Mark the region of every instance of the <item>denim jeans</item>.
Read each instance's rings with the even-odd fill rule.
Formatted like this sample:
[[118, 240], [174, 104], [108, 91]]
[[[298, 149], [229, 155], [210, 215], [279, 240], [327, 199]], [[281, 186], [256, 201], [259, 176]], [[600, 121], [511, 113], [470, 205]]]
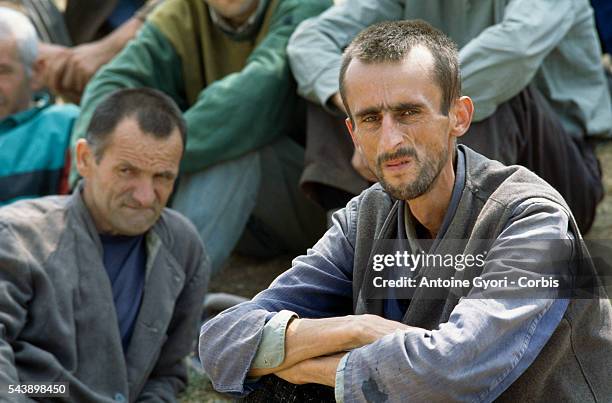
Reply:
[[236, 159], [218, 164], [200, 172], [185, 175], [181, 177], [172, 206], [192, 221], [200, 234], [212, 265], [212, 275], [217, 274], [236, 245], [240, 253], [259, 256], [269, 256], [286, 252], [304, 253], [325, 231], [325, 212], [306, 198], [299, 189], [298, 182], [303, 166], [303, 148], [285, 136], [271, 144]]

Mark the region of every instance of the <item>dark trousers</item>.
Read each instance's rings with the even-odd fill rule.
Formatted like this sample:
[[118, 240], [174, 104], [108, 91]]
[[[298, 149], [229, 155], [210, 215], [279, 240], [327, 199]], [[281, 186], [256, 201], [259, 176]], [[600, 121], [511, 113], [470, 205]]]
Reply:
[[[529, 86], [512, 99], [500, 105], [492, 116], [480, 122], [474, 123], [463, 137], [459, 138], [459, 142], [490, 158], [508, 165], [518, 164], [529, 168], [559, 191], [569, 205], [582, 233], [586, 233], [593, 223], [596, 207], [603, 197], [603, 188], [600, 168], [592, 146], [581, 137], [574, 137], [567, 133], [546, 100], [538, 90]], [[353, 145], [342, 118], [330, 115], [320, 107], [310, 103], [308, 112], [305, 168], [301, 180], [301, 186], [308, 196], [326, 208], [342, 207], [352, 196], [361, 192], [369, 185], [352, 167], [350, 160], [353, 152]]]
[[263, 378], [259, 388], [248, 395], [243, 401], [250, 403], [318, 403], [335, 402], [334, 389], [328, 386], [315, 384], [297, 385], [287, 382], [273, 375], [270, 375]]

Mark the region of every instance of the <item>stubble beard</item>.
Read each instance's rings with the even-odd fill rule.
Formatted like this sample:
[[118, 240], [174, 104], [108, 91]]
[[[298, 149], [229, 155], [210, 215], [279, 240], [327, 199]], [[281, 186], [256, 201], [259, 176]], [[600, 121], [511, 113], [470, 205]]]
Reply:
[[[394, 198], [398, 200], [412, 200], [428, 192], [437, 179], [444, 166], [447, 162], [449, 157], [448, 146], [444, 146], [440, 151], [438, 159], [432, 158], [421, 161], [413, 148], [404, 147], [391, 154], [384, 154], [379, 157], [377, 163], [377, 176], [382, 187]], [[385, 178], [382, 169], [382, 164], [386, 161], [405, 156], [412, 158], [412, 162], [420, 166], [414, 181], [398, 186], [391, 185]]]

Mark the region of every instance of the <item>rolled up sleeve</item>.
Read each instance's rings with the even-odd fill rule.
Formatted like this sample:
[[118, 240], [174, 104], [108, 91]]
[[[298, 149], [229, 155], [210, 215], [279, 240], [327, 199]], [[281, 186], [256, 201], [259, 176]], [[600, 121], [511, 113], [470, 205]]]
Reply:
[[357, 203], [354, 198], [346, 208], [334, 213], [334, 224], [321, 239], [304, 255], [293, 260], [292, 267], [280, 276], [266, 289], [249, 301], [225, 311], [204, 324], [201, 328], [199, 350], [202, 364], [216, 391], [237, 396], [248, 395], [253, 385], [247, 378], [248, 371], [253, 367], [276, 367], [284, 360], [284, 334], [291, 317], [318, 318], [352, 314], [352, 275], [355, 214]]
[[283, 310], [276, 314], [268, 321], [264, 327], [262, 337], [257, 351], [252, 363], [251, 368], [274, 368], [279, 366], [284, 361], [285, 355], [285, 335], [288, 324], [291, 319], [297, 317], [295, 313], [287, 310]]

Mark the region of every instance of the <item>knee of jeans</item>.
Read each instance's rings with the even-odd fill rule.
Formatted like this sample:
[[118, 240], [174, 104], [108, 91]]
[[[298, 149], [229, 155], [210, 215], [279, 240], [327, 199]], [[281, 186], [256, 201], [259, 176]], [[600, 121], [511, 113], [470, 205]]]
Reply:
[[175, 194], [172, 207], [179, 209], [201, 208], [207, 203], [223, 203], [225, 198], [247, 194], [252, 197], [257, 194], [261, 179], [261, 165], [259, 153], [248, 153], [240, 158], [217, 164], [202, 171], [181, 175]]

